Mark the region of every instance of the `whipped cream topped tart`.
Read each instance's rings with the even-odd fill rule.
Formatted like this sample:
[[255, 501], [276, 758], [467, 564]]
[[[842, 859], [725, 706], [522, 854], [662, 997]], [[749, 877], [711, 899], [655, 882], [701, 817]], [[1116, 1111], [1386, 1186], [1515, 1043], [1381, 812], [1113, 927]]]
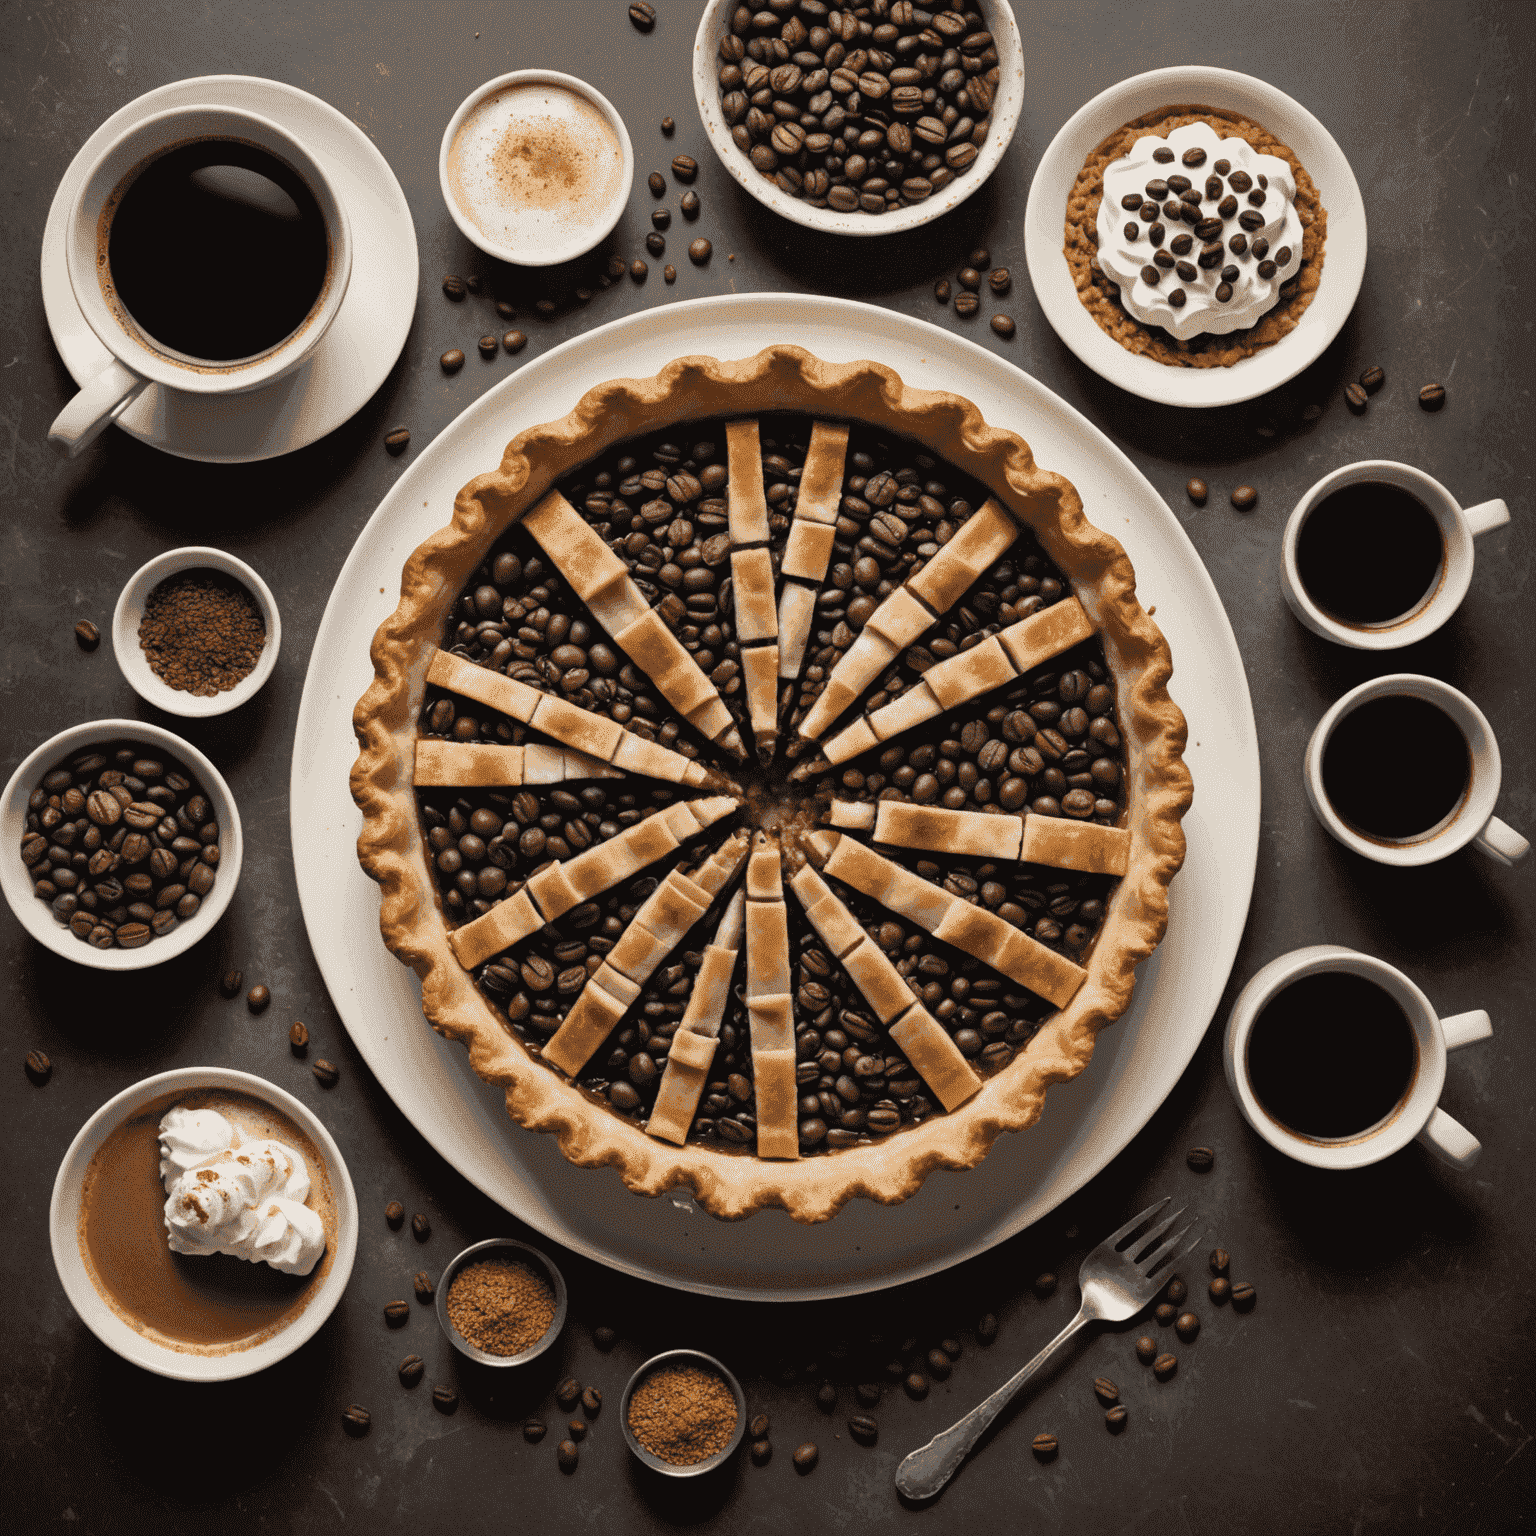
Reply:
[[1265, 128], [1236, 113], [1205, 106], [1170, 106], [1157, 109], [1116, 130], [1089, 155], [1072, 188], [1067, 205], [1064, 250], [1079, 298], [1101, 329], [1127, 350], [1171, 366], [1227, 367], [1279, 341], [1297, 326], [1317, 290], [1324, 264], [1327, 218], [1317, 187], [1294, 154]]
[[801, 1221], [825, 1220], [855, 1195], [893, 1204], [914, 1194], [932, 1169], [974, 1167], [1001, 1133], [1033, 1125], [1048, 1087], [1083, 1070], [1097, 1034], [1129, 1007], [1136, 966], [1162, 939], [1192, 791], [1166, 641], [1136, 600], [1134, 573], [1119, 543], [1087, 522], [1076, 490], [957, 395], [913, 390], [878, 363], [829, 364], [781, 345], [739, 362], [684, 357], [653, 378], [599, 384], [564, 419], [527, 430], [457, 496], [453, 520], [407, 560], [399, 607], [374, 638], [375, 681], [357, 706], [353, 793], [365, 815], [359, 858], [381, 887], [384, 942], [421, 975], [426, 1019], [458, 1041], [522, 1126], [555, 1134], [573, 1164], [614, 1167], [638, 1194], [681, 1188], [722, 1218], [777, 1205]]

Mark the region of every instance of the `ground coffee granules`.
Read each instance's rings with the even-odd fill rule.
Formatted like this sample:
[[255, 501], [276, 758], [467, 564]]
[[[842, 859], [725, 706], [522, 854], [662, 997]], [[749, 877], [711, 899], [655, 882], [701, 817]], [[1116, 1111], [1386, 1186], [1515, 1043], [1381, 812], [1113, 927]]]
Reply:
[[503, 1356], [518, 1355], [546, 1335], [555, 1314], [554, 1292], [545, 1280], [526, 1266], [511, 1260], [485, 1259], [467, 1265], [454, 1276], [447, 1295], [447, 1310], [451, 1324], [471, 1345], [487, 1353]]
[[739, 1416], [731, 1389], [719, 1375], [697, 1366], [664, 1366], [651, 1373], [634, 1390], [628, 1408], [628, 1425], [640, 1444], [651, 1454], [672, 1465], [693, 1465], [720, 1453], [730, 1442]]
[[164, 579], [150, 592], [138, 630], [140, 645], [153, 672], [171, 688], [207, 698], [233, 688], [256, 667], [266, 643], [265, 623], [253, 596], [241, 583], [214, 570], [188, 570]]

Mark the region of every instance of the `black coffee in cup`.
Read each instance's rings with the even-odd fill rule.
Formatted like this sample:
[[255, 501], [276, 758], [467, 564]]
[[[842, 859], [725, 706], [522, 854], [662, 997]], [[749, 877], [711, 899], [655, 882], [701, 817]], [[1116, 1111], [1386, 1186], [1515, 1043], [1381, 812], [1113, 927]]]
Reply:
[[1384, 1120], [1409, 1092], [1417, 1070], [1418, 1052], [1413, 1028], [1399, 1003], [1384, 989], [1363, 977], [1343, 971], [1306, 976], [1290, 984], [1269, 1001], [1256, 1020], [1247, 1044], [1246, 1071], [1255, 1096], [1270, 1115], [1293, 1133], [1319, 1139], [1340, 1139], [1357, 1135]]
[[315, 196], [302, 177], [271, 152], [242, 140], [209, 138], [177, 145], [138, 169], [105, 208], [98, 260], [105, 263], [104, 286], [153, 344], [194, 359], [221, 364], [265, 354], [299, 329], [319, 301], [327, 281], [331, 253], [324, 216]]
[[1410, 841], [1439, 827], [1460, 805], [1470, 784], [1472, 764], [1468, 744], [1457, 723], [1436, 705], [1411, 695], [1393, 695], [1370, 700], [1344, 716], [1333, 731], [1322, 754], [1322, 790], [1340, 818], [1362, 835], [1382, 841]]
[[1445, 555], [1444, 540], [1435, 517], [1416, 497], [1390, 483], [1363, 481], [1341, 487], [1322, 499], [1301, 524], [1296, 546], [1296, 563], [1299, 580], [1314, 604], [1340, 623], [1362, 627], [1389, 623], [1413, 613], [1438, 585]]

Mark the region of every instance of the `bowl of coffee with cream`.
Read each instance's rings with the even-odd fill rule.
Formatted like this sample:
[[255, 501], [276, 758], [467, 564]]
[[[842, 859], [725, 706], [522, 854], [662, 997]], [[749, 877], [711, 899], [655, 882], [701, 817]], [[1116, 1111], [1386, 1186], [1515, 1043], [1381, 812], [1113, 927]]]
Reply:
[[252, 1374], [293, 1352], [319, 1329], [342, 1295], [355, 1257], [358, 1223], [355, 1193], [338, 1148], [321, 1122], [292, 1095], [253, 1075], [227, 1069], [193, 1067], [153, 1076], [118, 1094], [91, 1117], [70, 1146], [56, 1180], [49, 1214], [54, 1260], [71, 1304], [99, 1339], [125, 1358], [159, 1374], [186, 1380], [225, 1380]]

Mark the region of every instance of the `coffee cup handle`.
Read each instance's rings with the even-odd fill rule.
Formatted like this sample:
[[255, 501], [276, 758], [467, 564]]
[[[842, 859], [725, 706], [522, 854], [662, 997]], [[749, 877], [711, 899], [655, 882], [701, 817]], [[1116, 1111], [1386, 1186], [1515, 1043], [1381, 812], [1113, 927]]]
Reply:
[[1481, 1153], [1481, 1144], [1465, 1127], [1437, 1106], [1417, 1138], [1435, 1155], [1450, 1166], [1463, 1170], [1471, 1169]]
[[1474, 845], [1501, 864], [1514, 865], [1528, 853], [1530, 848], [1529, 841], [1499, 818], [1494, 815], [1474, 838]]
[[1487, 1010], [1478, 1009], [1439, 1020], [1447, 1052], [1491, 1038], [1494, 1030]]
[[1495, 498], [1462, 511], [1472, 533], [1476, 536], [1505, 525], [1510, 521], [1510, 512], [1504, 499]]
[[48, 433], [48, 442], [68, 458], [75, 457], [110, 425], [117, 417], [151, 382], [114, 359], [106, 368], [87, 383], [68, 403], [55, 419]]

